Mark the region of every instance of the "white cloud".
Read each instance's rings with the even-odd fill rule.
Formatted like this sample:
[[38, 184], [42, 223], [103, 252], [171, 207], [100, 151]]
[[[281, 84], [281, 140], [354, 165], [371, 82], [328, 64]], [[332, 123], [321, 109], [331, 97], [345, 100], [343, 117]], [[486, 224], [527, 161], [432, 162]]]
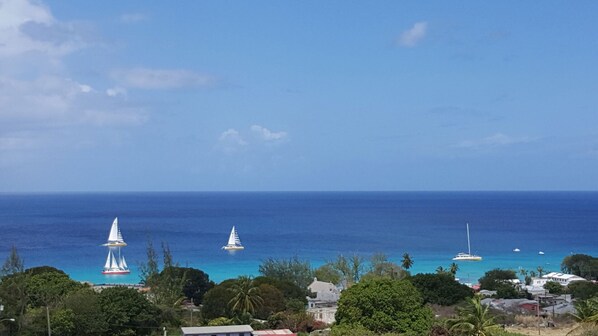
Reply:
[[76, 24], [59, 22], [55, 19], [47, 7], [37, 2], [31, 2], [27, 0], [0, 0], [0, 57], [15, 57], [30, 52], [39, 52], [52, 57], [61, 56], [69, 53], [84, 46], [84, 41], [77, 31]]
[[227, 143], [236, 145], [243, 146], [247, 145], [247, 142], [241, 137], [240, 133], [236, 130], [231, 128], [223, 132], [220, 136], [219, 141]]
[[147, 14], [139, 13], [127, 13], [120, 16], [120, 21], [124, 23], [137, 23], [143, 21], [149, 20], [149, 16]]
[[24, 130], [31, 128], [40, 129], [46, 128], [65, 127], [71, 125], [94, 125], [98, 126], [111, 125], [136, 125], [145, 121], [146, 117], [144, 109], [128, 107], [123, 103], [94, 90], [91, 86], [57, 76], [42, 76], [32, 80], [21, 80], [0, 76], [0, 103], [3, 107], [0, 111], [0, 134], [7, 131]]
[[145, 89], [172, 89], [188, 87], [210, 87], [215, 81], [213, 77], [196, 73], [188, 70], [135, 68], [130, 70], [116, 70], [112, 72], [112, 77], [122, 85], [126, 87]]
[[261, 140], [268, 141], [276, 141], [285, 139], [287, 137], [287, 133], [283, 131], [279, 132], [273, 132], [266, 128], [258, 125], [252, 125], [251, 127], [251, 131], [258, 135]]
[[492, 135], [481, 139], [473, 140], [469, 140], [463, 141], [456, 146], [460, 148], [477, 149], [486, 148], [499, 147], [532, 142], [537, 140], [537, 138], [527, 137], [528, 136], [518, 137], [514, 137], [506, 135], [502, 133], [496, 133]]
[[121, 87], [114, 87], [106, 90], [106, 94], [111, 97], [124, 96], [128, 95], [127, 94], [127, 90]]
[[246, 151], [255, 151], [260, 149], [273, 148], [271, 145], [275, 144], [279, 144], [286, 140], [288, 136], [287, 132], [273, 132], [266, 128], [258, 125], [252, 125], [247, 132], [241, 132], [233, 128], [228, 129], [220, 134], [217, 147], [218, 148], [226, 153], [234, 153], [240, 150]]
[[418, 22], [413, 25], [413, 27], [403, 32], [402, 33], [398, 40], [398, 45], [406, 47], [413, 47], [419, 42], [426, 36], [427, 28], [428, 25], [427, 22]]

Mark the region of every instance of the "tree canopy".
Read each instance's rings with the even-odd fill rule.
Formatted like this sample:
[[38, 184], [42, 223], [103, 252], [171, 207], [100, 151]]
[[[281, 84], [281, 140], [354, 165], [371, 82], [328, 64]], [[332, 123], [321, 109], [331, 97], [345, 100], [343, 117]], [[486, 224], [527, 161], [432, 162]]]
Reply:
[[309, 261], [303, 261], [296, 256], [288, 259], [279, 259], [269, 258], [262, 262], [259, 267], [259, 271], [262, 275], [280, 280], [292, 282], [301, 288], [306, 289], [313, 279], [313, 273]]
[[359, 282], [343, 292], [339, 301], [336, 316], [338, 326], [358, 325], [376, 333], [395, 332], [407, 335], [425, 335], [430, 328], [433, 318], [432, 311], [423, 304], [423, 300], [417, 289], [407, 280], [397, 280], [378, 278]]
[[444, 273], [439, 273], [437, 274], [418, 274], [409, 278], [408, 278], [420, 292], [425, 303], [429, 303], [447, 306], [455, 304], [467, 298], [473, 297], [473, 290], [467, 286], [457, 282], [452, 275]]
[[574, 254], [565, 257], [561, 264], [561, 270], [566, 273], [577, 275], [585, 278], [589, 280], [594, 280], [598, 278], [598, 258], [589, 255], [581, 254]]

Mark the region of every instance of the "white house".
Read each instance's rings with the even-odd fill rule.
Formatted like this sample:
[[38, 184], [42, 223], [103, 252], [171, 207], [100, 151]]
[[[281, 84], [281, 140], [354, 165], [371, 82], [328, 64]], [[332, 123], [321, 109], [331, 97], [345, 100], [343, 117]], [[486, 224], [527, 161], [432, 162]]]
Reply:
[[571, 283], [577, 281], [586, 281], [586, 279], [575, 275], [559, 273], [555, 272], [551, 272], [541, 277], [532, 279], [532, 287], [542, 287], [548, 282], [557, 282], [563, 286], [567, 286]]
[[219, 326], [197, 327], [182, 327], [181, 330], [183, 336], [252, 336], [253, 328], [249, 325], [232, 325], [230, 326]]
[[308, 287], [309, 291], [316, 294], [316, 298], [311, 298], [312, 301], [323, 302], [329, 303], [332, 302], [336, 303], [340, 297], [340, 290], [333, 284], [329, 282], [318, 281], [316, 277], [314, 280]]

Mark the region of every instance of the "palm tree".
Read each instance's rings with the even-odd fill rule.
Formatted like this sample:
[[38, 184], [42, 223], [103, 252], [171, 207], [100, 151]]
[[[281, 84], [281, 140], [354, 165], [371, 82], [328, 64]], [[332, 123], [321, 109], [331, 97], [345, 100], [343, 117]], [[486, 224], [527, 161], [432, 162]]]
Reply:
[[459, 270], [459, 266], [455, 263], [454, 262], [450, 265], [449, 272], [454, 276], [452, 277], [456, 276], [457, 271]]
[[583, 301], [577, 302], [575, 303], [576, 313], [571, 315], [581, 324], [569, 332], [568, 334], [579, 331], [581, 329], [587, 326], [598, 326], [598, 297], [596, 297]]
[[438, 266], [436, 270], [436, 273], [441, 274], [446, 273], [446, 271], [442, 266]]
[[240, 276], [230, 289], [234, 295], [232, 299], [228, 303], [232, 311], [236, 312], [240, 312], [243, 314], [252, 313], [263, 304], [263, 299], [258, 287], [254, 286], [252, 278], [248, 276]]
[[545, 271], [542, 266], [538, 266], [537, 269], [537, 271], [539, 275], [539, 277], [542, 277]]
[[482, 305], [480, 296], [477, 295], [472, 298], [468, 299], [468, 303], [466, 306], [459, 310], [457, 318], [449, 320], [450, 327], [450, 331], [475, 336], [489, 336], [494, 335], [502, 330], [494, 321], [494, 318], [489, 315], [489, 306]]
[[413, 261], [408, 253], [404, 253], [403, 256], [402, 263], [402, 267], [406, 269], [407, 269], [411, 268], [414, 262]]

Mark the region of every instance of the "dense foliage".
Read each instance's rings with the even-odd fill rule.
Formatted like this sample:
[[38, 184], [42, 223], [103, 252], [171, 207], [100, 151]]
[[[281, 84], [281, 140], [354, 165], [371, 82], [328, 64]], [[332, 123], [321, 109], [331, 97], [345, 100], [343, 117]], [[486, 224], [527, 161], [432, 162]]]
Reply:
[[573, 298], [584, 300], [594, 297], [598, 297], [598, 283], [595, 283], [587, 281], [576, 281], [568, 285], [567, 290], [572, 294]]
[[437, 274], [418, 274], [412, 277], [408, 278], [418, 290], [420, 292], [425, 303], [436, 304], [446, 306], [452, 305], [464, 300], [473, 296], [473, 291], [467, 286], [457, 282], [452, 275], [444, 273], [439, 273]]
[[337, 323], [340, 327], [357, 325], [376, 333], [393, 332], [409, 335], [424, 335], [429, 331], [433, 317], [432, 311], [428, 307], [424, 306], [422, 297], [412, 283], [406, 280], [379, 279], [361, 281], [343, 292], [339, 301], [336, 316]]
[[598, 258], [589, 255], [581, 254], [574, 254], [565, 257], [561, 264], [561, 270], [566, 273], [577, 275], [585, 278], [589, 280], [594, 280], [598, 278]]
[[493, 270], [487, 271], [483, 277], [479, 279], [481, 289], [492, 290], [497, 291], [497, 297], [502, 298], [518, 298], [523, 297], [526, 295], [519, 291], [510, 280], [517, 279], [516, 273], [512, 270], [494, 269]]
[[313, 281], [313, 273], [309, 261], [303, 261], [296, 256], [289, 259], [279, 259], [269, 258], [261, 263], [259, 267], [259, 271], [262, 275], [283, 281], [289, 281], [302, 288], [306, 288]]

